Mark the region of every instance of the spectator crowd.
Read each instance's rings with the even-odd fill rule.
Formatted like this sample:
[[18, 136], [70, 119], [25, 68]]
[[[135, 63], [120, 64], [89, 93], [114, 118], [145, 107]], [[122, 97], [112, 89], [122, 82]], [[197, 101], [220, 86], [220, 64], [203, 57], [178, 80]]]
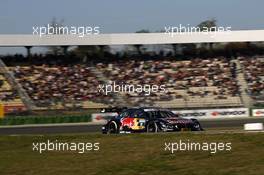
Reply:
[[255, 100], [264, 102], [264, 58], [258, 57], [250, 58], [246, 58], [242, 57], [244, 58], [240, 58], [240, 62], [242, 63], [244, 71], [245, 78], [248, 84], [248, 92], [251, 97]]
[[[239, 101], [240, 92], [236, 77], [236, 67], [227, 58], [220, 58], [204, 59], [199, 58], [182, 61], [177, 61], [173, 59], [150, 59], [146, 60], [142, 59], [121, 60], [117, 60], [109, 62], [97, 62], [93, 64], [87, 64], [78, 62], [64, 65], [60, 59], [51, 63], [43, 62], [43, 64], [20, 64], [16, 65], [12, 64], [9, 68], [14, 74], [15, 77], [34, 102], [39, 106], [46, 106], [55, 105], [60, 102], [67, 103], [83, 102], [87, 101], [109, 105], [118, 104], [117, 98], [122, 99], [124, 104], [136, 106], [143, 105], [155, 105], [160, 104], [157, 102], [163, 102], [172, 106], [183, 106], [189, 103], [194, 106], [197, 104], [202, 105], [204, 100], [207, 105], [211, 103], [213, 107], [216, 102], [222, 105], [229, 103], [232, 105], [241, 105], [241, 101]], [[165, 85], [166, 92], [158, 92], [145, 95], [140, 92], [112, 94], [108, 95], [103, 94], [98, 91], [98, 85], [113, 81], [117, 84], [146, 85]]]

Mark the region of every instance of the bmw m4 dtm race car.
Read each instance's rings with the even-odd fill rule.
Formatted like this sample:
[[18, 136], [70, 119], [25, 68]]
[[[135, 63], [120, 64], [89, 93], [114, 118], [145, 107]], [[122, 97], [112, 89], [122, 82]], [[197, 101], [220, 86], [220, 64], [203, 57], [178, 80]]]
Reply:
[[126, 108], [118, 112], [118, 115], [110, 119], [106, 124], [102, 126], [102, 133], [105, 134], [109, 133], [110, 134], [124, 133], [141, 132], [162, 132], [183, 131], [201, 131], [203, 130], [198, 120], [193, 118], [194, 119], [187, 119], [179, 117], [178, 115], [170, 111], [165, 109], [153, 108], [134, 108], [126, 109]]

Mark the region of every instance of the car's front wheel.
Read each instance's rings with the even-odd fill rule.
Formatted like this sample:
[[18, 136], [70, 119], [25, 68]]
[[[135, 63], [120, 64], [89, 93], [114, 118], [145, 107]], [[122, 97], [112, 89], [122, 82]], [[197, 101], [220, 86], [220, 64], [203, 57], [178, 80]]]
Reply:
[[203, 130], [199, 122], [197, 121], [195, 121], [193, 127], [194, 130], [197, 131], [203, 131]]

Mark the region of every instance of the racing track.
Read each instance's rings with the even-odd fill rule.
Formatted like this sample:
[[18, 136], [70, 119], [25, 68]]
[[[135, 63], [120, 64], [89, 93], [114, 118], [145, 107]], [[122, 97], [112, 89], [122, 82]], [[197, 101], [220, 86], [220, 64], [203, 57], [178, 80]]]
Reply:
[[[80, 123], [76, 124], [62, 124], [42, 125], [38, 125], [16, 126], [1, 126], [0, 129], [0, 135], [11, 135], [30, 134], [49, 134], [70, 133], [83, 133], [96, 132], [100, 132], [101, 126], [101, 124], [87, 123]], [[264, 123], [264, 118], [248, 118], [246, 119], [238, 119], [212, 120], [208, 120], [200, 121], [201, 124], [205, 130], [214, 130], [212, 129], [221, 130], [231, 130], [235, 128], [238, 129], [242, 130], [243, 128], [243, 124], [248, 123]]]

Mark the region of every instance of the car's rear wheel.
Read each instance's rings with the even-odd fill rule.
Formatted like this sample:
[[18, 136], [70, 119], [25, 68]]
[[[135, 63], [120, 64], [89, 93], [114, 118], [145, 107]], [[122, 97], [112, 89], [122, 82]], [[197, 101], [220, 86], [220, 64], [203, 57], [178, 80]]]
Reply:
[[149, 122], [147, 126], [147, 132], [149, 133], [153, 133], [154, 131], [154, 133], [159, 131], [157, 124], [154, 122]]
[[109, 123], [108, 133], [111, 134], [117, 134], [118, 132], [118, 127], [116, 122], [114, 121], [113, 121]]

